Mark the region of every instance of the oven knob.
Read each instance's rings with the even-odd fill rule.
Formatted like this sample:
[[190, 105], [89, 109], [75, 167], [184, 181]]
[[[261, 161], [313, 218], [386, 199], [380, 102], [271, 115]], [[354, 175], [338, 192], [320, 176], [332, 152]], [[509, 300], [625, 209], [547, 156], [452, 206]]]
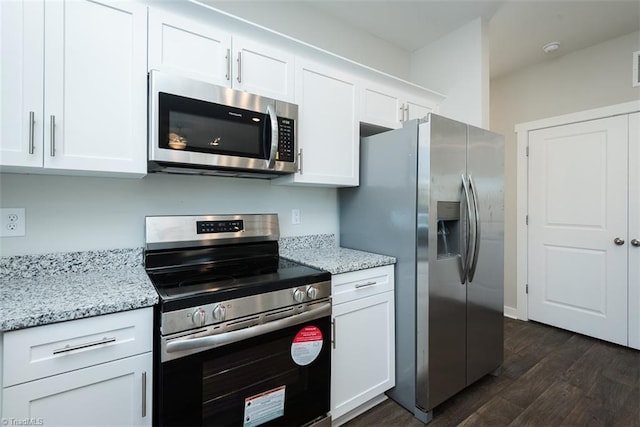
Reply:
[[301, 290], [297, 288], [293, 290], [293, 298], [296, 302], [300, 303], [304, 301], [305, 297], [305, 293]]
[[192, 317], [192, 322], [197, 326], [204, 326], [206, 322], [206, 316], [207, 318], [206, 312], [205, 310], [200, 308], [193, 312]]
[[308, 298], [312, 299], [312, 300], [317, 298], [318, 296], [318, 290], [317, 288], [313, 286], [309, 286], [307, 289], [307, 294]]
[[214, 320], [219, 321], [224, 321], [226, 316], [226, 309], [224, 306], [220, 305], [216, 305], [213, 310], [212, 313]]

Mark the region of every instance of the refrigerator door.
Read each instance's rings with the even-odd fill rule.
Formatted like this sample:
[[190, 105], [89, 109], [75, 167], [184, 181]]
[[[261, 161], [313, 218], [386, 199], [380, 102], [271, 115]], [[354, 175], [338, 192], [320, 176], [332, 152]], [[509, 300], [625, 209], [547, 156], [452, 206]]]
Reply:
[[476, 203], [474, 207], [478, 213], [476, 239], [473, 245], [476, 249], [471, 263], [467, 288], [467, 384], [470, 384], [499, 367], [503, 359], [503, 344], [504, 234], [504, 140], [502, 136], [485, 130], [468, 126], [468, 146], [467, 173], [470, 178], [472, 197]]
[[[429, 411], [466, 386], [466, 290], [463, 274], [463, 265], [467, 258], [466, 247], [469, 225], [464, 194], [462, 187], [462, 177], [466, 172], [467, 126], [462, 123], [431, 114], [421, 126], [418, 153], [418, 204], [417, 221], [418, 225], [417, 330], [416, 340], [417, 362], [416, 402], [419, 408]], [[428, 227], [420, 227], [425, 222]]]
[[418, 128], [417, 120], [405, 124], [403, 128], [363, 138], [360, 144], [360, 187], [343, 188], [338, 191], [340, 210], [340, 246], [383, 254], [396, 257], [395, 272], [395, 283], [396, 371], [396, 386], [388, 392], [393, 399], [412, 412], [415, 408], [415, 391], [416, 281], [416, 196]]

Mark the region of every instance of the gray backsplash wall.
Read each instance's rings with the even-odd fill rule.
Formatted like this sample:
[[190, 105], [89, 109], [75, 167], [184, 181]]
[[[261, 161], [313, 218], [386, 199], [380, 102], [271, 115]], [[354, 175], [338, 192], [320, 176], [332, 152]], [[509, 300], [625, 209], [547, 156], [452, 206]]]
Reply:
[[[314, 234], [338, 234], [337, 194], [334, 188], [295, 187], [274, 185], [268, 180], [152, 174], [140, 179], [57, 176], [17, 174], [0, 174], [0, 207], [26, 208], [26, 237], [0, 238], [0, 256], [6, 256], [123, 248], [135, 248], [144, 246], [144, 216], [149, 215], [217, 214], [238, 213], [279, 213], [281, 237]], [[301, 210], [301, 224], [291, 225], [291, 211], [294, 207]]]

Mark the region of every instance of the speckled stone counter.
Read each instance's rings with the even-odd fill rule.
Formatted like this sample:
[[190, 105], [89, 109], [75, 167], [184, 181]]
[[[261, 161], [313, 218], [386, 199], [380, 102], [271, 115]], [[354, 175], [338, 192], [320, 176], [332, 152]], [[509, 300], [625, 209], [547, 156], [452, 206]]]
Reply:
[[393, 257], [339, 247], [336, 241], [335, 235], [329, 234], [281, 238], [279, 244], [281, 256], [308, 266], [328, 271], [333, 274], [337, 274], [393, 264], [397, 261]]
[[77, 252], [71, 253], [50, 254], [39, 256], [21, 256], [0, 258], [0, 330], [6, 331], [152, 306], [158, 302], [158, 296], [142, 265], [142, 249], [127, 249], [123, 250]]

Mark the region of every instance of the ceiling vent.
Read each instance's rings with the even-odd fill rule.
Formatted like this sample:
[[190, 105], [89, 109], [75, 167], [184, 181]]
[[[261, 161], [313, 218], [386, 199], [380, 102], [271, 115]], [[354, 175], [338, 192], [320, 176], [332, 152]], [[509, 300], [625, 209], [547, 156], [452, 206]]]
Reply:
[[633, 53], [633, 77], [632, 86], [637, 87], [635, 86], [640, 86], [640, 51], [637, 51]]

